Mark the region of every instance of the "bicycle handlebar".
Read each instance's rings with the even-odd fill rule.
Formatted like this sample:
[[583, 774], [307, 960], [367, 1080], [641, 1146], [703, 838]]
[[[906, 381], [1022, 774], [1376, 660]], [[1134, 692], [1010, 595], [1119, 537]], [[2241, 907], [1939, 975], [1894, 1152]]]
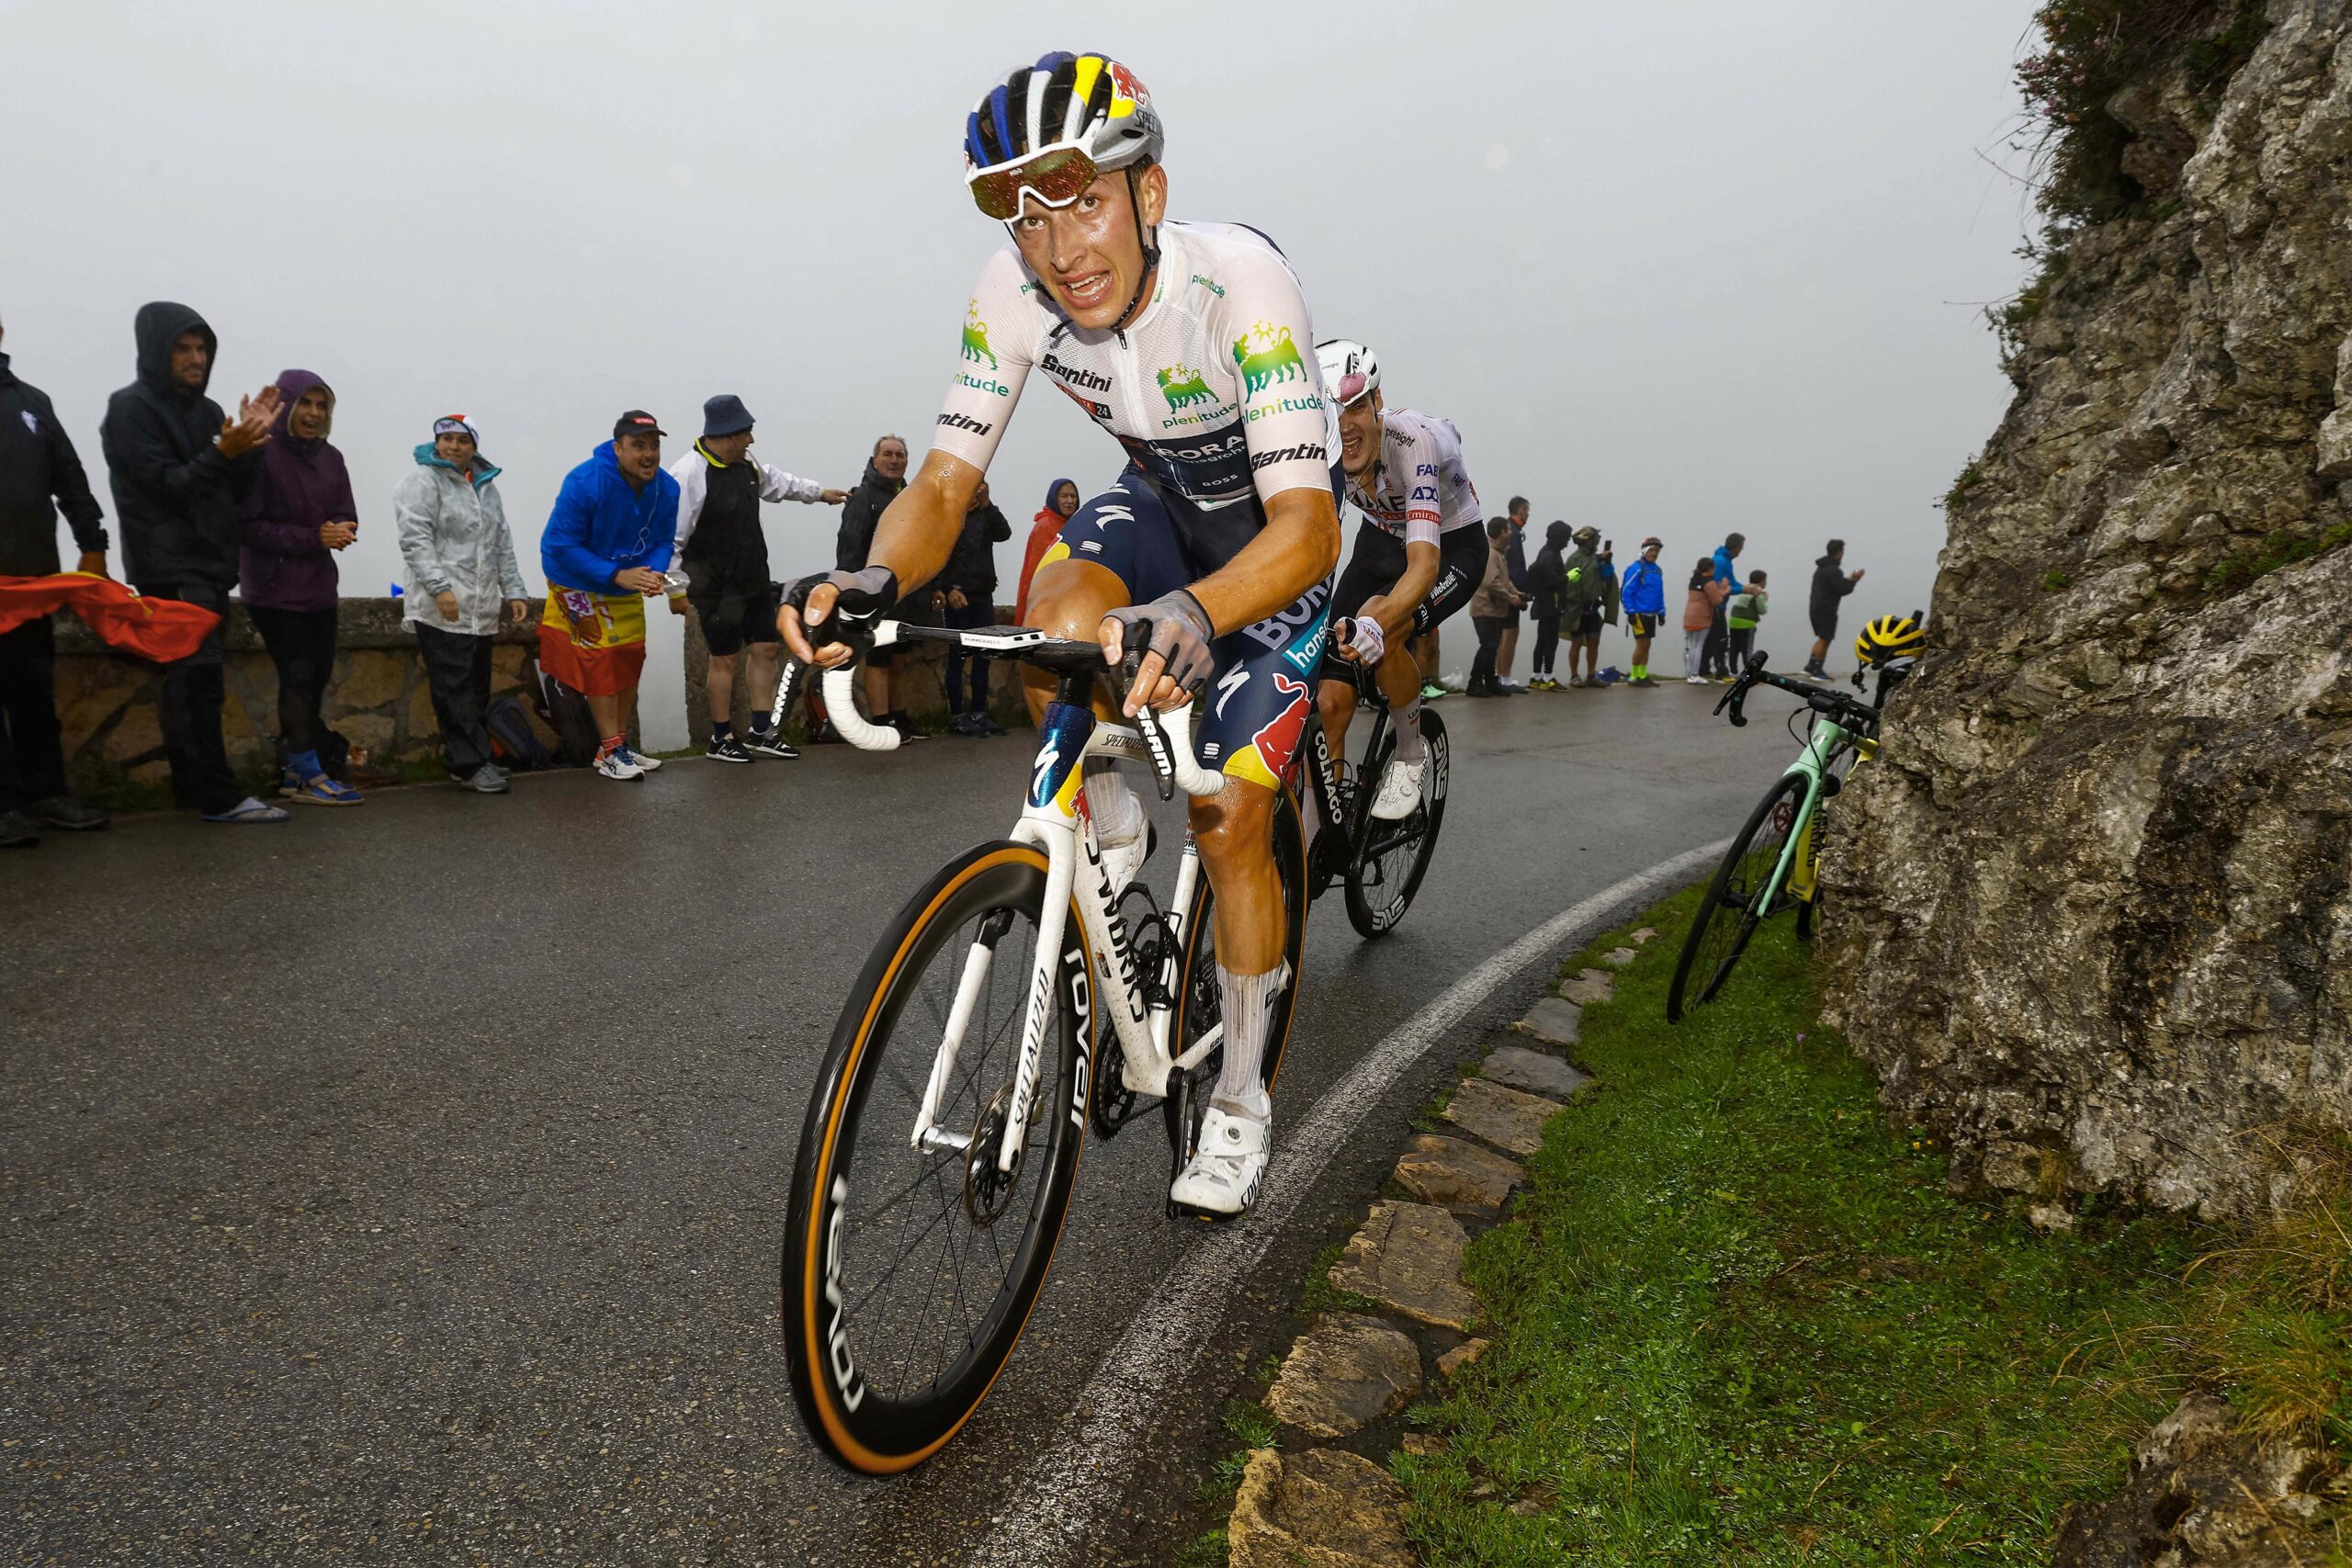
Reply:
[[[1056, 674], [1101, 677], [1110, 675], [1099, 643], [1056, 637], [1029, 627], [1007, 627], [965, 630], [877, 621], [867, 642], [876, 649], [912, 642], [942, 642], [967, 650], [1028, 662]], [[1197, 705], [1161, 714], [1148, 709], [1136, 722], [1150, 750], [1162, 800], [1172, 797], [1172, 785], [1193, 796], [1207, 797], [1223, 792], [1223, 775], [1200, 765], [1190, 735]], [[822, 688], [831, 721], [845, 740], [859, 749], [884, 751], [897, 749], [904, 739], [895, 728], [873, 724], [856, 710], [854, 699], [854, 661], [824, 672]], [[788, 702], [788, 674], [778, 681], [778, 714]]]
[[1736, 727], [1746, 727], [1744, 705], [1747, 694], [1757, 685], [1769, 685], [1800, 697], [1815, 712], [1866, 732], [1874, 732], [1881, 716], [1879, 709], [1829, 687], [1769, 673], [1765, 653], [1754, 654], [1736, 682], [1718, 703], [1713, 712], [1721, 715], [1728, 706], [1730, 722]]

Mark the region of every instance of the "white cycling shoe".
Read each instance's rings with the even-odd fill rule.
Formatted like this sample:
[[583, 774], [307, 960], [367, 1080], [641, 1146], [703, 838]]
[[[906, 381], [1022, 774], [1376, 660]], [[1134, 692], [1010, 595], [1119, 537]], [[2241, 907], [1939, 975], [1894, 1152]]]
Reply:
[[1409, 818], [1419, 804], [1428, 764], [1426, 756], [1411, 763], [1393, 757], [1387, 764], [1371, 808], [1372, 817], [1381, 820], [1396, 821]]
[[1213, 1104], [1206, 1113], [1196, 1151], [1171, 1186], [1169, 1201], [1173, 1208], [1207, 1220], [1233, 1219], [1247, 1212], [1260, 1190], [1270, 1157], [1271, 1119], [1260, 1120], [1233, 1114]]

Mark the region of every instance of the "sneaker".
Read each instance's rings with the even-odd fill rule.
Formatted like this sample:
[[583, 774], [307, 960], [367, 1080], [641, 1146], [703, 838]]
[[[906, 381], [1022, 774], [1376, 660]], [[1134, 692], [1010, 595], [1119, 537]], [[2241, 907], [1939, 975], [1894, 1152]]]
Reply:
[[300, 788], [287, 797], [294, 803], [333, 807], [356, 806], [362, 803], [363, 797], [360, 793], [322, 773], [304, 781]]
[[1197, 1150], [1170, 1187], [1170, 1202], [1175, 1210], [1210, 1220], [1232, 1219], [1247, 1212], [1257, 1195], [1268, 1165], [1272, 1122], [1235, 1115], [1213, 1104], [1205, 1115]]
[[753, 761], [752, 756], [737, 739], [730, 734], [726, 736], [715, 736], [707, 746], [706, 757], [725, 762], [749, 764]]
[[637, 752], [633, 748], [624, 745], [622, 754], [642, 773], [649, 773], [660, 770], [663, 764], [660, 759]]
[[745, 750], [757, 755], [784, 760], [796, 760], [800, 752], [786, 740], [780, 732], [771, 729], [752, 729], [742, 739], [742, 745]]
[[607, 752], [600, 752], [594, 765], [597, 773], [609, 779], [636, 781], [642, 779], [645, 771], [633, 758], [626, 747]]
[[0, 813], [0, 848], [37, 847], [42, 840], [39, 826], [22, 811], [9, 810]]
[[90, 830], [106, 828], [111, 821], [110, 812], [62, 795], [32, 802], [21, 813], [38, 827], [76, 831]]
[[1709, 683], [1705, 677], [1694, 674], [1684, 676], [1684, 682], [1688, 684], [1702, 686]]
[[920, 740], [927, 738], [925, 734], [915, 727], [911, 719], [903, 714], [887, 715], [880, 722], [898, 731], [903, 743]]
[[201, 820], [209, 823], [245, 825], [254, 824], [281, 823], [288, 819], [288, 813], [281, 807], [266, 805], [256, 798], [249, 796], [223, 812], [201, 814]]
[[1507, 678], [1498, 678], [1496, 684], [1498, 691], [1506, 694], [1521, 694], [1526, 688], [1520, 683]]
[[1808, 663], [1803, 667], [1803, 674], [1818, 681], [1829, 681], [1827, 673], [1821, 665], [1814, 663]]
[[1409, 762], [1392, 756], [1387, 764], [1371, 808], [1372, 817], [1382, 820], [1399, 821], [1409, 818], [1420, 803], [1422, 787], [1427, 770], [1427, 758]]
[[1423, 701], [1432, 701], [1439, 700], [1449, 694], [1448, 689], [1441, 683], [1433, 681], [1428, 681], [1423, 683], [1419, 695]]
[[956, 716], [951, 726], [951, 732], [956, 736], [966, 738], [983, 738], [987, 733], [985, 722], [978, 715], [967, 713]]
[[984, 714], [978, 716], [980, 720], [981, 733], [989, 737], [999, 737], [1007, 735], [1011, 732], [1007, 728], [995, 721], [991, 716]]
[[462, 782], [477, 793], [492, 795], [507, 793], [510, 787], [509, 774], [493, 764], [484, 763]]
[[1654, 686], [1657, 682], [1653, 677], [1646, 675], [1630, 677], [1626, 684], [1634, 686], [1645, 687]]

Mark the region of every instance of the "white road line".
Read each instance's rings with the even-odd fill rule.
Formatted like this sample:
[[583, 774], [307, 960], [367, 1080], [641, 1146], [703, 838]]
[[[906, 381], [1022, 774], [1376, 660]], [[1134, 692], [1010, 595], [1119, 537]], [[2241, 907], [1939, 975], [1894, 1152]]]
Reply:
[[1290, 1131], [1280, 1133], [1262, 1197], [1245, 1220], [1211, 1230], [1160, 1281], [1071, 1407], [1089, 1414], [1035, 1461], [1011, 1494], [1017, 1507], [986, 1541], [977, 1561], [1030, 1568], [1084, 1556], [1091, 1532], [1124, 1485], [1170, 1388], [1189, 1377], [1201, 1350], [1218, 1332], [1236, 1281], [1257, 1265], [1340, 1146], [1408, 1069], [1521, 968], [1564, 946], [1578, 944], [1719, 862], [1729, 840], [1696, 848], [1614, 885], [1551, 919], [1476, 967], [1378, 1043]]

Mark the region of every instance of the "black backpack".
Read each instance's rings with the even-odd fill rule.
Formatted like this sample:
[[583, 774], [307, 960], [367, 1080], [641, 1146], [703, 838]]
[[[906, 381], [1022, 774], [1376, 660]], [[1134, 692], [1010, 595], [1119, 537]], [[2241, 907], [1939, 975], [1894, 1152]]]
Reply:
[[595, 722], [584, 696], [541, 669], [541, 716], [558, 739], [553, 765], [567, 767], [593, 766], [602, 741]]
[[485, 725], [491, 736], [495, 760], [511, 771], [537, 771], [553, 767], [554, 758], [541, 741], [524, 705], [510, 692], [492, 700], [485, 716]]

